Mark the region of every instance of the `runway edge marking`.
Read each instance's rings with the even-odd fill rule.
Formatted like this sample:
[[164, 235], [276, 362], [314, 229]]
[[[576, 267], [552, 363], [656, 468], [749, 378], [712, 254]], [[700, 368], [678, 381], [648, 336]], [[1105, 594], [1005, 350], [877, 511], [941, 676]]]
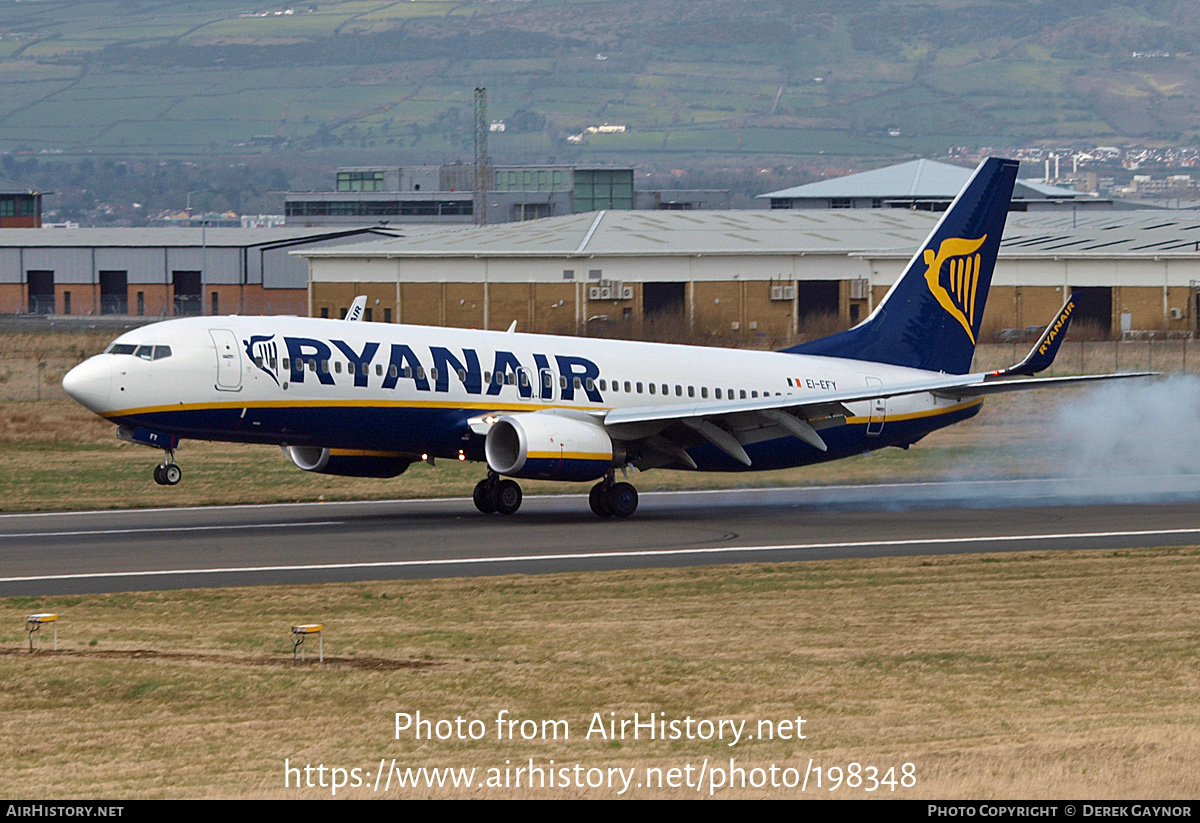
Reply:
[[1112, 537], [1140, 537], [1200, 534], [1199, 527], [1183, 529], [1034, 534], [973, 537], [938, 538], [798, 544], [619, 551], [474, 558], [459, 558], [331, 564], [139, 571], [48, 575], [0, 578], [0, 583], [117, 578], [181, 576], [216, 574], [258, 574], [272, 572], [329, 571], [385, 568], [399, 568], [540, 562], [563, 560], [583, 560], [690, 555], [737, 554], [825, 549], [931, 545], [979, 544], [1013, 542], [1023, 540], [1058, 540]]

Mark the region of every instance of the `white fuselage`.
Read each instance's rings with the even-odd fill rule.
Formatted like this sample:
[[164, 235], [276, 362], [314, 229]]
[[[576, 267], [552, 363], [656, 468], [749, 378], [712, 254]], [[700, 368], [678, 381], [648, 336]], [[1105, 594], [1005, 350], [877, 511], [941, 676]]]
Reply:
[[[612, 409], [679, 407], [789, 395], [800, 401], [830, 393], [914, 383], [932, 373], [907, 368], [829, 357], [612, 340], [291, 317], [232, 317], [185, 318], [152, 324], [120, 336], [108, 350], [76, 368], [64, 383], [69, 392], [93, 411], [122, 425], [139, 426], [187, 438], [382, 450], [419, 455], [480, 457], [470, 421], [482, 415], [542, 411], [571, 415], [600, 415]], [[926, 393], [845, 404], [849, 414], [833, 415], [823, 426], [850, 430], [826, 454], [772, 449], [753, 468], [775, 468], [843, 456], [887, 445], [907, 445], [932, 430], [976, 413], [980, 400], [958, 402]], [[762, 425], [742, 442], [767, 443], [787, 434]], [[699, 468], [741, 468], [720, 457], [697, 460]]]

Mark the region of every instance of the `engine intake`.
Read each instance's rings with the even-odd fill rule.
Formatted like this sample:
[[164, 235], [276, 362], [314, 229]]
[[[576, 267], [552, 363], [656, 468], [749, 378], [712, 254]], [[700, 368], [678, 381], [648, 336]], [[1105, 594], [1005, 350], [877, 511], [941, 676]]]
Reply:
[[402, 474], [413, 461], [413, 457], [397, 453], [291, 446], [286, 450], [296, 466], [306, 471], [324, 474], [354, 477], [390, 478]]
[[532, 412], [502, 416], [489, 429], [485, 442], [485, 455], [489, 467], [498, 474], [515, 477], [577, 481], [585, 481], [600, 478], [614, 465], [618, 449], [601, 425], [560, 415]]

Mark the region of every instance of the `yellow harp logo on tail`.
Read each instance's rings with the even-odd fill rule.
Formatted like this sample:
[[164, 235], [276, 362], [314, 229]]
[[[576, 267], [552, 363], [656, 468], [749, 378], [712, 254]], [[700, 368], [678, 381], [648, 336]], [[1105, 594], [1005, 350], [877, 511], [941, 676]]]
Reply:
[[[981, 266], [981, 255], [976, 252], [988, 238], [986, 234], [977, 239], [949, 238], [942, 241], [936, 253], [931, 249], [925, 249], [923, 256], [927, 268], [925, 278], [932, 294], [949, 314], [960, 322], [974, 345], [975, 341], [972, 325], [975, 315], [975, 301]], [[948, 283], [943, 286], [941, 272], [948, 262]]]

